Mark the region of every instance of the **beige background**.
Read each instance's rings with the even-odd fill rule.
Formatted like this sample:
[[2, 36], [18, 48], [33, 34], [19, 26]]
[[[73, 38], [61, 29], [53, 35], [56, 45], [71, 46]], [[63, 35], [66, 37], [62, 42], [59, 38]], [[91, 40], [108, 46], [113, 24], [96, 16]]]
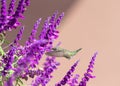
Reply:
[[[87, 68], [87, 66], [89, 63], [91, 57], [94, 53], [94, 52], [98, 51], [98, 54], [94, 70], [94, 75], [96, 75], [96, 78], [90, 81], [87, 86], [120, 86], [120, 67], [119, 69], [120, 63], [120, 0], [31, 0], [31, 6], [27, 9], [29, 10], [25, 13], [26, 17], [26, 18], [23, 22], [26, 28], [23, 41], [29, 36], [25, 36], [30, 33], [30, 29], [38, 18], [42, 16], [43, 20], [48, 16], [52, 15], [52, 13], [56, 10], [60, 11], [60, 12], [64, 11], [65, 12], [65, 16], [59, 28], [60, 32], [60, 34], [59, 39], [54, 43], [56, 44], [60, 41], [62, 42], [61, 47], [63, 47], [70, 50], [74, 50], [79, 48], [83, 48], [83, 50], [76, 55], [73, 59], [69, 60], [68, 60], [64, 58], [57, 58], [58, 61], [62, 63], [58, 70], [54, 73], [54, 77], [51, 81], [48, 86], [54, 86], [54, 83], [62, 79], [62, 78], [69, 69], [72, 64], [77, 60], [80, 58], [80, 62], [76, 69], [75, 73], [81, 74], [81, 78], [82, 77]], [[11, 36], [15, 36], [12, 32]], [[10, 38], [12, 37], [7, 37]]]

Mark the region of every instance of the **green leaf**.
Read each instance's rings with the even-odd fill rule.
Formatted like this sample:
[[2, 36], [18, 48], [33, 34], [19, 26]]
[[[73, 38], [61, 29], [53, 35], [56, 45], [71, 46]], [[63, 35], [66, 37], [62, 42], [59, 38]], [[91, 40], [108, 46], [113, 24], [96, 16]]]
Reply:
[[3, 84], [1, 80], [0, 82], [0, 86], [3, 86]]

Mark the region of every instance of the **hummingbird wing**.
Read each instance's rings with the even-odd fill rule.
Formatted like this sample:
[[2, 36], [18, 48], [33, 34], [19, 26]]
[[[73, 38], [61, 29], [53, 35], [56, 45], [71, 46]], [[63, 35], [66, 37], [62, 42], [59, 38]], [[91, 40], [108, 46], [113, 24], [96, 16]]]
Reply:
[[62, 52], [63, 50], [63, 49], [59, 47], [56, 47], [52, 48], [52, 50], [58, 52]]
[[52, 51], [44, 53], [49, 56], [62, 57], [64, 56], [64, 52], [58, 51]]

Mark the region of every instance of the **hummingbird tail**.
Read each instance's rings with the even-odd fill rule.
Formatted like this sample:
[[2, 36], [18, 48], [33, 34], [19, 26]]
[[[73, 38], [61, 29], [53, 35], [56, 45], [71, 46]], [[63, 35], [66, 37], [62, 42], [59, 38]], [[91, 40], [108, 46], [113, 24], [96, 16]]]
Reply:
[[71, 56], [65, 56], [65, 58], [70, 60], [71, 58]]

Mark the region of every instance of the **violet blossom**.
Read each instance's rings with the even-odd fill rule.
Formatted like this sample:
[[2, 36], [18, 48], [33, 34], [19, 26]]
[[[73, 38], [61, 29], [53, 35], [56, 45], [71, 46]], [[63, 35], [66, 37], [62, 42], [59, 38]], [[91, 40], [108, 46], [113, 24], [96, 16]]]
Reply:
[[40, 75], [35, 78], [35, 81], [33, 81], [32, 86], [39, 86], [41, 83], [42, 86], [46, 86], [48, 82], [49, 82], [52, 77], [51, 73], [56, 69], [57, 69], [57, 65], [58, 66], [61, 64], [55, 61], [55, 57], [48, 57], [47, 56], [46, 61], [44, 64], [43, 72], [41, 72], [41, 74], [38, 74]]
[[97, 52], [96, 52], [92, 58], [89, 65], [88, 66], [87, 72], [85, 73], [83, 78], [82, 79], [79, 84], [79, 86], [86, 86], [86, 85], [90, 78], [94, 78], [96, 77], [91, 74], [92, 72], [93, 74], [93, 70], [92, 70], [94, 67], [94, 63], [96, 58]]
[[72, 74], [75, 70], [75, 69], [78, 64], [79, 60], [75, 62], [71, 67], [71, 68], [67, 73], [62, 80], [55, 85], [56, 86], [61, 86], [66, 84], [72, 75]]
[[78, 84], [78, 78], [81, 76], [78, 74], [77, 74], [73, 76], [72, 74], [72, 76], [68, 82], [66, 83], [70, 86], [77, 86]]
[[15, 0], [11, 0], [11, 3], [10, 1], [8, 12], [7, 11], [7, 4], [6, 6], [7, 0], [1, 0], [1, 7], [2, 5], [1, 9], [0, 24], [0, 33], [5, 32], [5, 31], [10, 30], [10, 31], [14, 28], [18, 28], [16, 27], [20, 26], [20, 22], [17, 20], [20, 18], [24, 18], [24, 16], [23, 16], [25, 9], [26, 11], [26, 6], [28, 6], [29, 2], [29, 0], [20, 0], [17, 8], [15, 12], [14, 10], [15, 6]]

